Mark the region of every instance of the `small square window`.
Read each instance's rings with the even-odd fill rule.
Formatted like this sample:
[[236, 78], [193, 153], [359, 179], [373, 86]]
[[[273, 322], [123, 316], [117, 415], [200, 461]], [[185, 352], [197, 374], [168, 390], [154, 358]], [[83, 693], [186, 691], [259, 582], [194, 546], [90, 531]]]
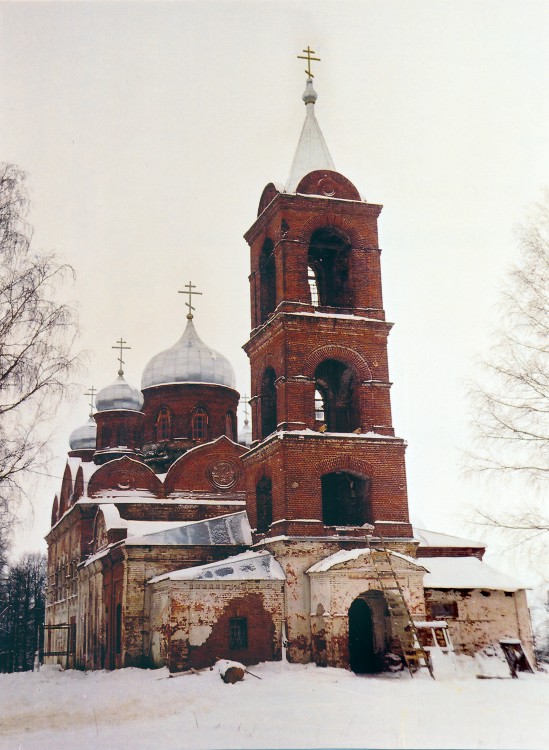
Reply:
[[232, 650], [240, 650], [248, 648], [247, 618], [239, 617], [230, 618], [229, 623], [229, 648]]
[[453, 601], [449, 602], [430, 602], [429, 608], [430, 606], [431, 617], [434, 619], [438, 619], [457, 618], [458, 614], [457, 607], [457, 602]]

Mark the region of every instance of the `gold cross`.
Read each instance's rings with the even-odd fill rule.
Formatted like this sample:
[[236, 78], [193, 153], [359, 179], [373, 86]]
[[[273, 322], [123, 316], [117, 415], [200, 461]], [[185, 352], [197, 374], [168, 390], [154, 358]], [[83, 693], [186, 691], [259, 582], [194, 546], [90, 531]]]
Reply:
[[315, 77], [310, 68], [311, 66], [311, 61], [320, 61], [320, 58], [311, 56], [316, 54], [314, 50], [311, 50], [309, 44], [307, 49], [302, 51], [306, 54], [305, 55], [297, 56], [298, 59], [302, 59], [307, 60], [307, 68], [305, 71], [309, 78]]
[[122, 359], [123, 350], [129, 350], [132, 348], [128, 346], [124, 346], [127, 342], [121, 337], [117, 342], [116, 346], [110, 347], [114, 349], [119, 349], [120, 353], [118, 360], [120, 364], [120, 368], [118, 373], [121, 377], [123, 374], [123, 364], [126, 364]]
[[83, 394], [86, 396], [90, 396], [90, 417], [93, 416], [94, 402], [94, 398], [97, 391], [93, 385], [92, 385], [87, 393]]
[[187, 315], [187, 319], [192, 320], [194, 314], [192, 314], [195, 309], [192, 305], [192, 295], [197, 295], [201, 296], [203, 293], [192, 290], [196, 288], [196, 284], [194, 286], [190, 280], [185, 286], [186, 291], [178, 291], [178, 293], [187, 294], [190, 300], [184, 304], [190, 309]]

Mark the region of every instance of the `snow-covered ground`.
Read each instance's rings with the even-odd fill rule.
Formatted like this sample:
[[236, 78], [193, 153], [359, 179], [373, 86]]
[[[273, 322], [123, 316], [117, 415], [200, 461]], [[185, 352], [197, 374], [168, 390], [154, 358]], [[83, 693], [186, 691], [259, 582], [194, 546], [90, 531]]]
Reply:
[[69, 747], [80, 750], [233, 748], [330, 748], [353, 747], [372, 748], [548, 748], [549, 739], [549, 676], [545, 674], [521, 674], [519, 679], [476, 679], [479, 666], [471, 660], [468, 671], [434, 681], [425, 673], [411, 679], [409, 675], [357, 676], [344, 670], [277, 663], [260, 664], [249, 669], [262, 679], [247, 675], [244, 681], [226, 685], [215, 670], [169, 678], [167, 670], [126, 669], [112, 672], [63, 672], [50, 666], [37, 673], [0, 675], [0, 749], [5, 750], [62, 750]]

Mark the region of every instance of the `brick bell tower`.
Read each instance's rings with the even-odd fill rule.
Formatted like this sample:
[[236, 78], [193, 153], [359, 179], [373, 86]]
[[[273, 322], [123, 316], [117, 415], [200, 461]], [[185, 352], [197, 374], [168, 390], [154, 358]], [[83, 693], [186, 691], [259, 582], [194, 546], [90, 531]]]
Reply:
[[252, 332], [244, 348], [250, 359], [252, 383], [253, 442], [246, 456], [250, 522], [258, 541], [284, 537], [297, 540], [321, 540], [344, 547], [359, 546], [366, 536], [382, 536], [409, 549], [413, 534], [409, 521], [405, 467], [405, 442], [394, 435], [391, 413], [387, 341], [392, 324], [386, 322], [383, 308], [377, 222], [382, 206], [366, 202], [348, 179], [336, 171], [313, 111], [317, 97], [309, 69], [305, 93], [306, 117], [288, 182], [284, 188], [269, 183], [263, 191], [256, 220], [245, 236], [251, 251], [250, 281]]

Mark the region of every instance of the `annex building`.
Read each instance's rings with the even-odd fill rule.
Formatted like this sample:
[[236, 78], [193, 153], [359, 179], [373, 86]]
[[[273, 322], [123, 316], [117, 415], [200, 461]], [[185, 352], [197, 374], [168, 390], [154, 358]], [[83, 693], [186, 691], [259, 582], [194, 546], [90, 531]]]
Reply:
[[425, 661], [425, 631], [436, 632], [443, 647], [449, 634], [457, 652], [471, 654], [501, 640], [519, 641], [532, 660], [533, 646], [525, 592], [520, 584], [483, 563], [484, 544], [413, 528], [409, 521], [404, 440], [393, 432], [387, 347], [390, 330], [383, 307], [377, 220], [382, 207], [362, 199], [356, 187], [335, 169], [315, 115], [316, 94], [310, 77], [304, 94], [305, 121], [286, 186], [267, 184], [260, 198], [257, 216], [244, 236], [250, 248], [251, 333], [244, 347], [251, 363], [251, 427], [238, 432], [237, 407], [240, 400], [231, 363], [201, 340], [194, 325], [191, 282], [186, 329], [172, 347], [153, 356], [143, 373], [140, 390], [128, 383], [121, 368], [116, 382], [98, 391], [95, 410], [87, 424], [74, 430], [60, 492], [54, 500], [48, 542], [46, 652], [65, 666], [89, 669], [167, 665], [174, 671], [211, 665], [219, 657], [247, 663], [284, 658], [375, 673], [399, 657], [410, 669]]

